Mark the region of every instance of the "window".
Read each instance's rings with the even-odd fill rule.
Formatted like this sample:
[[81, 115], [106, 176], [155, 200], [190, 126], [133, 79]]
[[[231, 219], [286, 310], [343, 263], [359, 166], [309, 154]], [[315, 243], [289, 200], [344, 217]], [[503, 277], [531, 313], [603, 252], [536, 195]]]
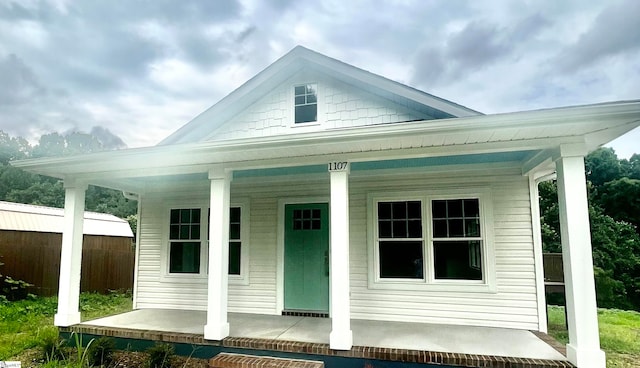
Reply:
[[492, 233], [490, 195], [488, 190], [478, 189], [472, 194], [463, 190], [454, 189], [417, 193], [413, 193], [411, 199], [400, 193], [373, 194], [369, 196], [371, 209], [370, 216], [371, 231], [370, 288], [386, 288], [442, 290], [450, 290], [451, 285], [461, 290], [470, 291], [495, 291], [495, 281], [492, 243], [487, 235]]
[[[242, 224], [242, 212], [241, 207], [230, 207], [229, 228], [229, 247], [228, 270], [228, 275], [241, 275], [242, 269], [242, 255], [243, 251], [242, 246], [243, 239]], [[209, 212], [209, 224], [210, 222], [210, 210]], [[207, 232], [207, 237], [209, 236]]]
[[230, 219], [229, 242], [229, 267], [228, 271], [229, 275], [241, 275], [241, 252], [242, 248], [241, 229], [241, 207], [232, 207], [230, 210]]
[[479, 201], [476, 197], [471, 199], [457, 199], [435, 200], [431, 201], [432, 213], [432, 241], [434, 260], [435, 279], [482, 280], [482, 244]]
[[423, 251], [421, 201], [396, 201], [394, 202], [378, 202], [377, 206], [378, 222], [378, 232], [379, 272], [381, 278], [392, 278], [423, 279], [423, 267], [424, 262]]
[[200, 256], [201, 244], [200, 240], [201, 222], [201, 211], [198, 207], [193, 209], [171, 209], [170, 216], [170, 242], [169, 273], [183, 273], [196, 274], [200, 272]]
[[294, 209], [293, 212], [293, 230], [321, 230], [321, 209]]
[[317, 84], [306, 84], [304, 85], [299, 85], [294, 87], [295, 124], [301, 123], [316, 122], [317, 120]]

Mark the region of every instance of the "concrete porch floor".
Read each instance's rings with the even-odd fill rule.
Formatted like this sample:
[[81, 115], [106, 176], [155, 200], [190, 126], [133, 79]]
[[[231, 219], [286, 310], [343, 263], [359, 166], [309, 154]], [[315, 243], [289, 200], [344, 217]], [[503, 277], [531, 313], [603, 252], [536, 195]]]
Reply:
[[[354, 346], [403, 349], [451, 353], [473, 354], [547, 360], [566, 361], [566, 357], [531, 332], [525, 330], [464, 326], [361, 320], [351, 320]], [[230, 337], [239, 337], [328, 344], [331, 327], [331, 320], [326, 318], [229, 313]], [[143, 309], [84, 322], [80, 325], [193, 334], [203, 335], [203, 327], [206, 322], [206, 311]]]

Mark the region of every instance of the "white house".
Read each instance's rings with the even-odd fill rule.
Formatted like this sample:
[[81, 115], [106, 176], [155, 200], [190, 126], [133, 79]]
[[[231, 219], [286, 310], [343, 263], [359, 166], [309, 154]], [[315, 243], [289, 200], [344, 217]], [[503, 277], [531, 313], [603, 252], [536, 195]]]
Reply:
[[583, 158], [587, 153], [640, 125], [640, 100], [487, 115], [390, 80], [298, 46], [156, 146], [76, 156], [18, 161], [14, 165], [33, 172], [64, 179], [66, 193], [60, 300], [55, 322], [59, 327], [79, 323], [78, 294], [84, 192], [88, 184], [118, 189], [139, 197], [139, 217], [134, 308], [206, 310], [208, 319], [202, 330], [206, 339], [219, 340], [229, 335], [227, 311], [260, 314], [315, 313], [331, 317], [330, 348], [351, 349], [352, 340], [351, 320], [363, 319], [509, 328], [547, 332], [537, 185], [557, 172], [570, 340], [566, 350], [569, 360], [578, 366], [605, 367], [605, 359], [599, 345]]

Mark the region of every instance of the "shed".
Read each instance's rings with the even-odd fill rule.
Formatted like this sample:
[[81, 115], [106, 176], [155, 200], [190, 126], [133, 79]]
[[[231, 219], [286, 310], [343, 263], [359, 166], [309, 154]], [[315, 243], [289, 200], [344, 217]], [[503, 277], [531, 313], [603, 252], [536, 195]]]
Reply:
[[[64, 209], [0, 201], [0, 262], [5, 263], [0, 269], [0, 274], [28, 282], [33, 285], [28, 292], [44, 296], [56, 295], [58, 290], [61, 246], [64, 221]], [[82, 277], [81, 290], [105, 293], [109, 290], [124, 289], [131, 289], [133, 284], [134, 252], [132, 248], [133, 234], [128, 222], [113, 215], [90, 212], [84, 212], [83, 234]]]

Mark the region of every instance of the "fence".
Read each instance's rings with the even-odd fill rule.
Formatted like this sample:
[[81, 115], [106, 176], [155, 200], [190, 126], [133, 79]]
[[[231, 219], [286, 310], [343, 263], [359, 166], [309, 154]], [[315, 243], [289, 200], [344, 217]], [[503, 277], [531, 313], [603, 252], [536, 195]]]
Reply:
[[[0, 231], [0, 262], [5, 263], [0, 269], [1, 274], [33, 284], [28, 292], [44, 296], [56, 295], [58, 291], [61, 245], [62, 234], [19, 231]], [[105, 236], [84, 235], [83, 246], [81, 280], [81, 290], [105, 293], [110, 290], [127, 289], [132, 289], [133, 285], [134, 260], [135, 256], [130, 238]]]

